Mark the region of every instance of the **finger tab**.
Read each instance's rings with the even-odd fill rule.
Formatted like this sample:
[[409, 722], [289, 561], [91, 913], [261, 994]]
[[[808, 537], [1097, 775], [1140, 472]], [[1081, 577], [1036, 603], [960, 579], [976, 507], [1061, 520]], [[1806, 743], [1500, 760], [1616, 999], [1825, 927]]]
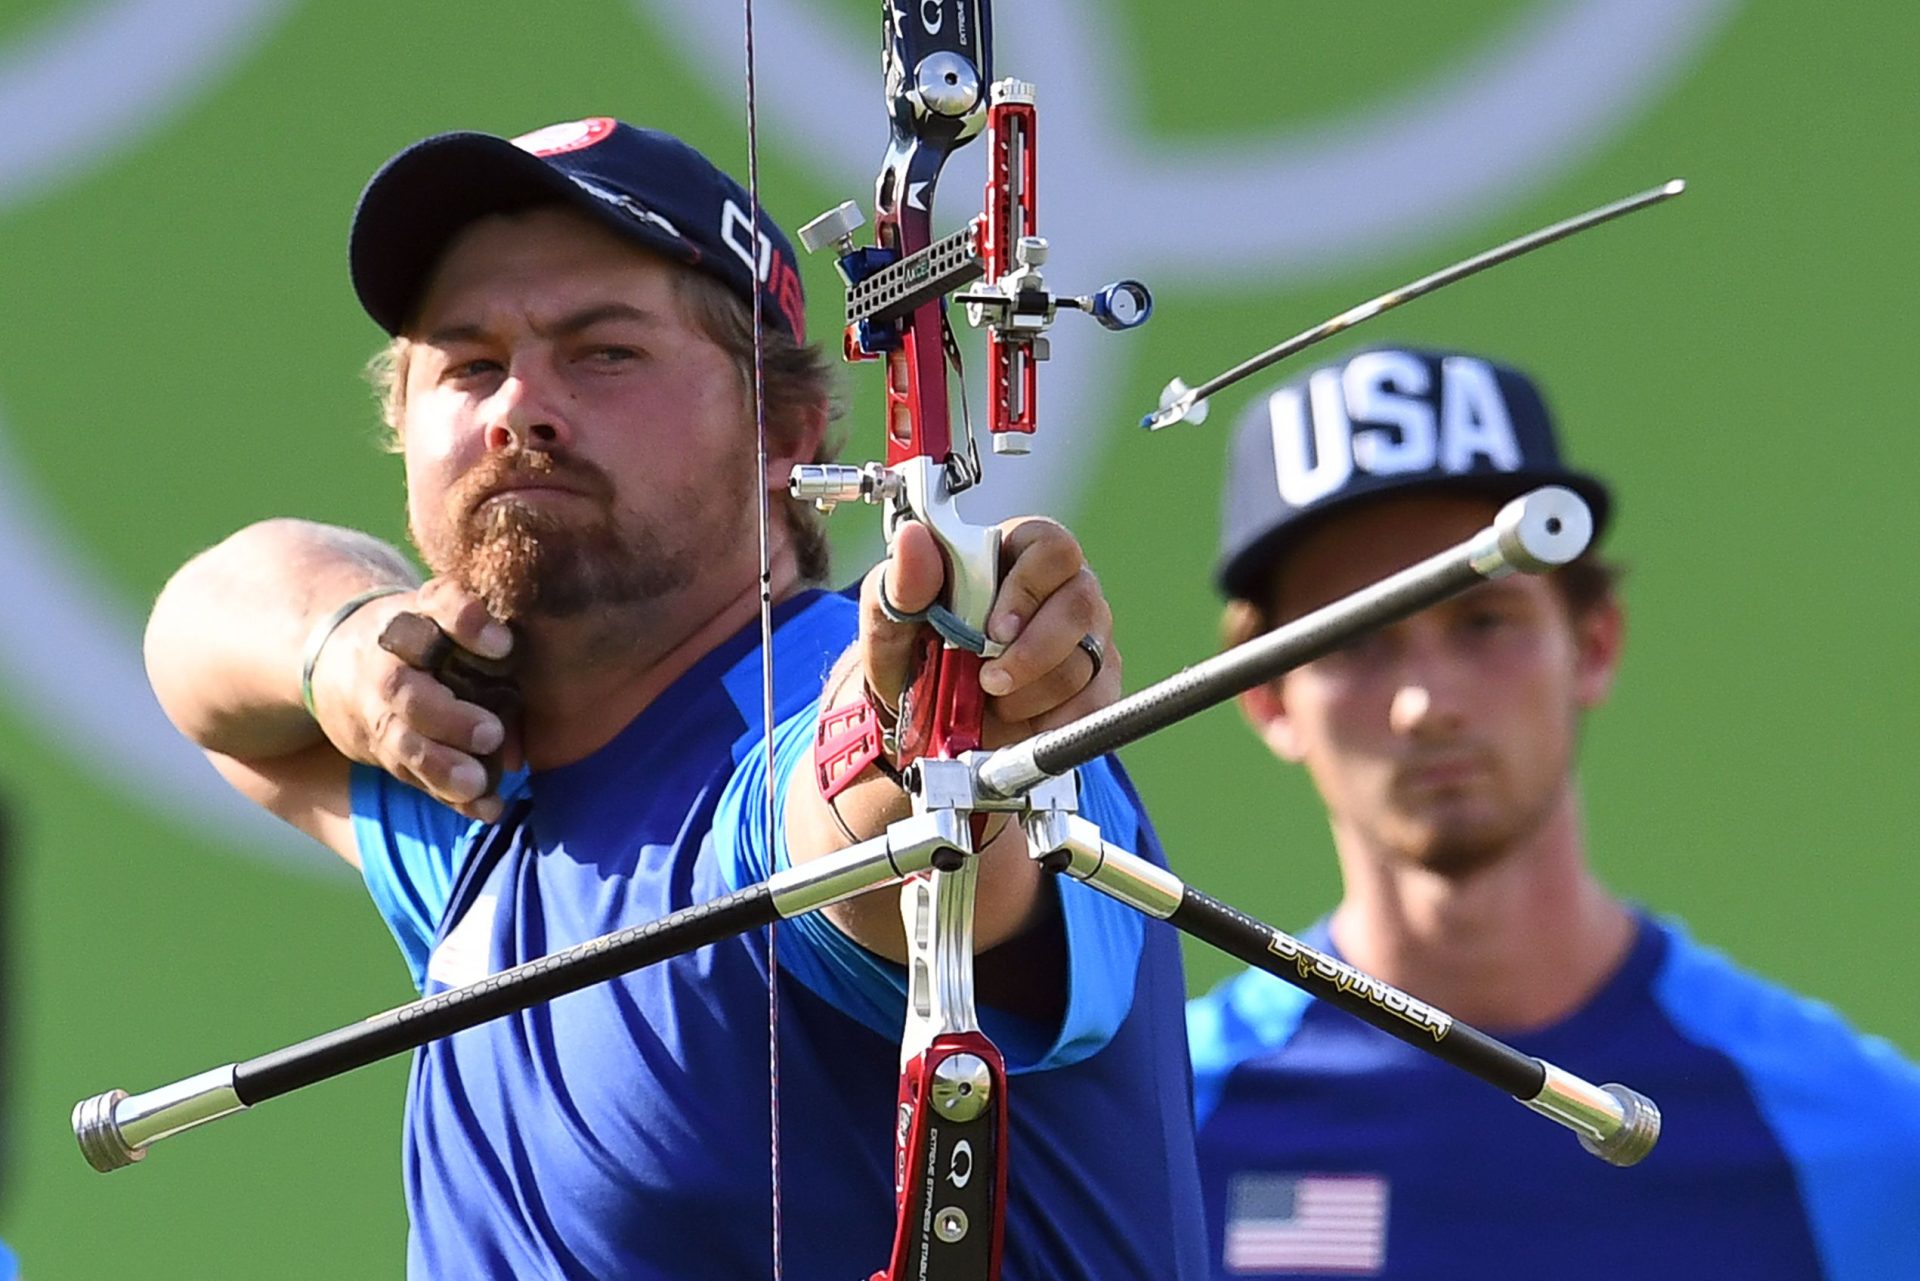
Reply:
[[410, 611], [399, 611], [387, 622], [378, 639], [379, 646], [410, 666], [423, 670], [431, 670], [444, 661], [453, 648], [452, 642], [435, 622], [424, 615]]

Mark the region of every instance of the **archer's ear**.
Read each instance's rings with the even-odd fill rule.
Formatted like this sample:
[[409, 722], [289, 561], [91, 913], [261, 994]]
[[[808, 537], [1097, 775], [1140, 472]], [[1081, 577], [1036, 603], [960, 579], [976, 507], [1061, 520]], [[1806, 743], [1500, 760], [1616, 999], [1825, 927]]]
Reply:
[[777, 430], [770, 430], [768, 482], [769, 491], [786, 491], [792, 466], [820, 461], [832, 426], [829, 403], [822, 401], [788, 407]]
[[1603, 704], [1610, 692], [1622, 656], [1625, 626], [1624, 610], [1616, 595], [1610, 594], [1587, 609], [1574, 623], [1576, 651], [1575, 693], [1580, 707], [1590, 709]]
[[1278, 758], [1293, 763], [1300, 763], [1303, 757], [1295, 727], [1287, 711], [1283, 694], [1284, 677], [1259, 685], [1239, 695], [1237, 701], [1242, 713], [1255, 733]]

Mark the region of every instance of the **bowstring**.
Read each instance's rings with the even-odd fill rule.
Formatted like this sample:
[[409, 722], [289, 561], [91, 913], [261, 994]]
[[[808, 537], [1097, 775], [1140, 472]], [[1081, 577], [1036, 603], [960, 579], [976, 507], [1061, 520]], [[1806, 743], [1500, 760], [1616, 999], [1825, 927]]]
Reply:
[[[764, 770], [764, 844], [770, 872], [776, 857], [776, 826], [774, 768], [774, 701], [772, 651], [772, 578], [768, 473], [768, 443], [765, 404], [764, 303], [759, 275], [761, 210], [758, 164], [753, 0], [743, 0], [749, 219], [755, 249], [752, 300], [753, 376], [752, 398], [755, 416], [759, 581]], [[779, 1031], [777, 989], [778, 961], [778, 923], [770, 921], [767, 928], [769, 1111], [772, 1279], [783, 1281], [780, 1140]]]

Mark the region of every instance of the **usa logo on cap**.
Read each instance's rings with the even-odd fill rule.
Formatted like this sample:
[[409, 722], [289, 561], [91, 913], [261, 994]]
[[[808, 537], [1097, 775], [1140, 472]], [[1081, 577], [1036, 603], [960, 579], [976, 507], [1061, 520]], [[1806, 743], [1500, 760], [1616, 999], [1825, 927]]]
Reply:
[[1236, 431], [1224, 494], [1222, 552], [1217, 578], [1224, 593], [1245, 598], [1257, 594], [1271, 566], [1316, 518], [1367, 497], [1409, 489], [1461, 489], [1502, 500], [1547, 482], [1569, 485], [1586, 498], [1601, 529], [1611, 503], [1601, 481], [1568, 468], [1561, 459], [1549, 411], [1535, 383], [1523, 373], [1474, 354], [1375, 348], [1313, 371], [1256, 402]]
[[1468, 355], [1441, 357], [1437, 365], [1406, 351], [1374, 351], [1355, 356], [1346, 366], [1316, 370], [1303, 388], [1289, 385], [1274, 392], [1268, 402], [1277, 488], [1282, 499], [1294, 507], [1306, 507], [1347, 487], [1356, 471], [1380, 477], [1422, 474], [1467, 475], [1480, 468], [1513, 473], [1523, 462], [1510, 413], [1491, 365]]

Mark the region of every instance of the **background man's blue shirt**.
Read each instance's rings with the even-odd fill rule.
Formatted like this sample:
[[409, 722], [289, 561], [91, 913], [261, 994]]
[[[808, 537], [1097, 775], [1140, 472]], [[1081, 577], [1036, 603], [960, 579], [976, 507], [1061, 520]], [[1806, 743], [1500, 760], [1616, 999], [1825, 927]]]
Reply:
[[[715, 945], [422, 1049], [410, 1081], [405, 1158], [413, 1276], [731, 1278], [768, 1273], [767, 938], [759, 934]], [[355, 769], [352, 804], [366, 882], [424, 991], [433, 992], [728, 892], [785, 864], [785, 851], [764, 849], [758, 638], [745, 632], [703, 659], [601, 750], [582, 761], [513, 781], [510, 822], [485, 830], [372, 769]], [[1181, 1006], [1185, 995], [1173, 938], [1083, 886], [1063, 882], [1057, 892], [1073, 961], [1067, 1014], [1058, 1027], [1038, 1028], [984, 1009], [981, 1020], [1009, 1057], [1011, 1163], [1005, 1278], [1197, 1277], [1204, 1267]], [[891, 1242], [893, 1121], [903, 1004], [901, 974], [819, 921], [804, 919], [779, 926], [782, 1203], [786, 1270], [797, 1278], [862, 1276], [883, 1264]], [[854, 604], [816, 592], [782, 607], [776, 644], [775, 788], [808, 766], [815, 702], [825, 673], [855, 633]], [[1157, 857], [1157, 844], [1117, 766], [1083, 771], [1083, 807], [1114, 839]], [[1139, 1215], [1139, 1206], [1173, 1207], [1178, 1227]]]
[[[1759, 980], [1690, 940], [1678, 924], [1641, 919], [1636, 944], [1618, 973], [1580, 1011], [1552, 1027], [1505, 1040], [1593, 1082], [1618, 1081], [1647, 1093], [1663, 1111], [1664, 1135], [1639, 1166], [1617, 1170], [1586, 1154], [1567, 1131], [1525, 1110], [1498, 1091], [1264, 974], [1248, 970], [1189, 1006], [1203, 1188], [1215, 1276], [1311, 1276], [1299, 1221], [1322, 1233], [1340, 1216], [1277, 1194], [1315, 1188], [1353, 1217], [1326, 1237], [1359, 1258], [1369, 1234], [1379, 1231], [1377, 1266], [1353, 1266], [1345, 1275], [1393, 1277], [1724, 1278], [1858, 1281], [1920, 1276], [1920, 1073], [1883, 1042], [1853, 1034], [1832, 1011]], [[1323, 924], [1305, 937], [1331, 950]]]

